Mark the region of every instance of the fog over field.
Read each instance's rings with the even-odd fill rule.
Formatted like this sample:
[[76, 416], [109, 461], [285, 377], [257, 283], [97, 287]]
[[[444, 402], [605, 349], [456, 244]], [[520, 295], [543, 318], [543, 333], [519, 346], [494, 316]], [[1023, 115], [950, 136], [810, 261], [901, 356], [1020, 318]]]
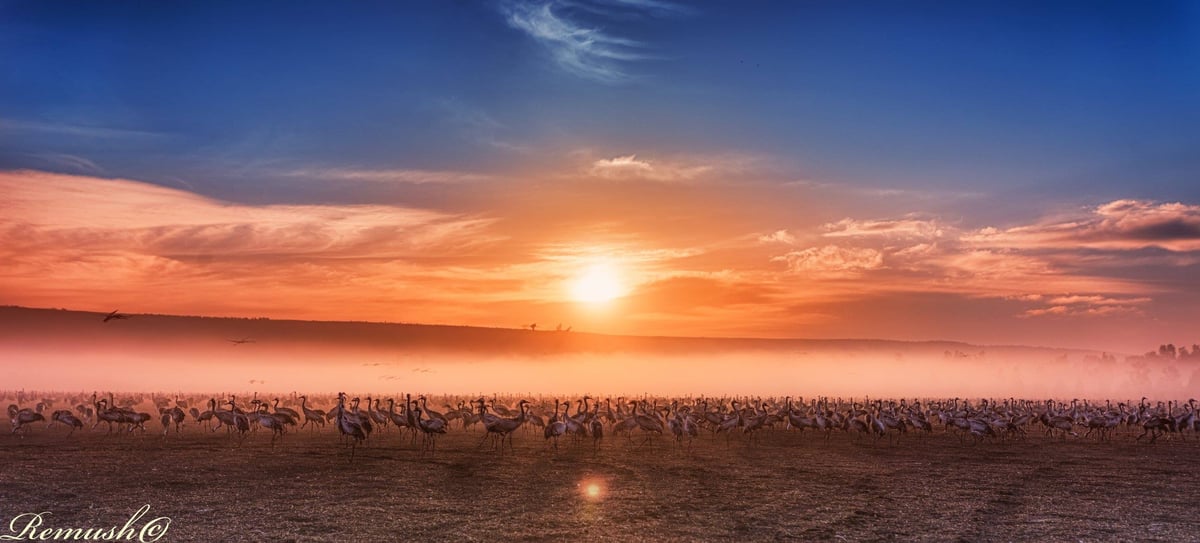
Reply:
[[334, 323], [135, 315], [130, 319], [103, 323], [100, 313], [4, 308], [0, 310], [0, 348], [6, 361], [6, 388], [69, 390], [251, 391], [268, 392], [354, 390], [386, 393], [419, 392], [460, 394], [523, 393], [533, 394], [584, 393], [607, 395], [751, 395], [911, 397], [987, 397], [1137, 399], [1141, 397], [1185, 399], [1200, 383], [1200, 363], [1076, 350], [1004, 346], [979, 346], [950, 342], [903, 342], [872, 340], [788, 340], [622, 337], [573, 332], [360, 323]]

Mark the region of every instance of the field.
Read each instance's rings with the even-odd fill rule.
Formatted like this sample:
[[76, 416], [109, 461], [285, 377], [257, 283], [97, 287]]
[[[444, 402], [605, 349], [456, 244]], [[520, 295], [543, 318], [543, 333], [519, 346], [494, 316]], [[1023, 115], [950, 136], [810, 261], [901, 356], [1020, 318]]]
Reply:
[[483, 433], [455, 429], [441, 438], [432, 458], [398, 431], [378, 433], [353, 458], [334, 430], [291, 432], [274, 448], [261, 428], [241, 442], [191, 426], [181, 434], [105, 436], [103, 427], [66, 437], [66, 429], [36, 426], [28, 437], [0, 436], [0, 523], [23, 512], [51, 511], [43, 527], [118, 527], [145, 503], [152, 508], [140, 522], [164, 515], [172, 519], [163, 541], [647, 541], [659, 540], [988, 541], [1194, 541], [1200, 539], [1200, 517], [1197, 513], [1199, 440], [1161, 439], [1152, 446], [1122, 434], [1108, 442], [1047, 438], [1034, 431], [1027, 439], [976, 444], [939, 432], [922, 439], [911, 435], [894, 444], [835, 433], [828, 443], [812, 432], [766, 430], [756, 444], [701, 434], [689, 452], [676, 448], [670, 438], [635, 447], [623, 437], [606, 439], [596, 455], [588, 442], [577, 446], [564, 439], [558, 452], [546, 449], [539, 431], [517, 431], [514, 452], [503, 455], [476, 445]]

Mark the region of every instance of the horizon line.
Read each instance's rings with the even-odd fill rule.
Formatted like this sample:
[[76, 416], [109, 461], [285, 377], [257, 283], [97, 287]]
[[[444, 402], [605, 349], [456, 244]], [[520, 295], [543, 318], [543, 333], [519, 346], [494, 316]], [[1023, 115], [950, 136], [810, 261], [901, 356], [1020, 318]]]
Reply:
[[[880, 342], [906, 344], [953, 344], [974, 347], [1002, 349], [1036, 349], [1060, 351], [1078, 351], [1127, 356], [1141, 356], [1136, 353], [1127, 353], [1093, 348], [1020, 344], [982, 344], [950, 339], [923, 339], [919, 340], [858, 337], [757, 337], [735, 336], [693, 336], [614, 334], [577, 330], [564, 330], [546, 329], [541, 332], [580, 334], [603, 337], [621, 338], [683, 340], [759, 341], [770, 342], [802, 341], [819, 342]], [[537, 332], [526, 327], [511, 327], [419, 322], [357, 320], [334, 320], [283, 318], [265, 316], [247, 317], [217, 315], [123, 312], [128, 315], [148, 317], [223, 319], [228, 320], [261, 320], [283, 322], [329, 324], [360, 324], [493, 330]], [[34, 307], [11, 304], [0, 304], [0, 310], [5, 308], [44, 311], [62, 311], [102, 315], [106, 312], [60, 307]]]

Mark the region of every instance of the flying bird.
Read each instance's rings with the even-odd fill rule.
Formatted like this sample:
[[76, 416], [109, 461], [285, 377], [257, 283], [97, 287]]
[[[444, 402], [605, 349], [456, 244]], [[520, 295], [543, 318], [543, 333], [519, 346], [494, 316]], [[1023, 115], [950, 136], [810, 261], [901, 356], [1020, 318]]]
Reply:
[[242, 339], [228, 339], [226, 340], [234, 344], [234, 346], [243, 344], [248, 343], [255, 343], [256, 341], [252, 339], [248, 338], [244, 338]]
[[107, 322], [111, 320], [118, 319], [128, 319], [129, 317], [128, 315], [119, 313], [119, 310], [115, 310], [108, 314], [104, 317], [103, 322]]

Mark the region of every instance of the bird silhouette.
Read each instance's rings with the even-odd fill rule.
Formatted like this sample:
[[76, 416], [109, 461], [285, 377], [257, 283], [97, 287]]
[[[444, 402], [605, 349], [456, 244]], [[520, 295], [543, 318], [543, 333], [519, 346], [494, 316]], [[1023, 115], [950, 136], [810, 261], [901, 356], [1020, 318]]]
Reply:
[[119, 313], [119, 310], [115, 310], [103, 317], [103, 322], [108, 322], [111, 320], [129, 319], [129, 315]]

